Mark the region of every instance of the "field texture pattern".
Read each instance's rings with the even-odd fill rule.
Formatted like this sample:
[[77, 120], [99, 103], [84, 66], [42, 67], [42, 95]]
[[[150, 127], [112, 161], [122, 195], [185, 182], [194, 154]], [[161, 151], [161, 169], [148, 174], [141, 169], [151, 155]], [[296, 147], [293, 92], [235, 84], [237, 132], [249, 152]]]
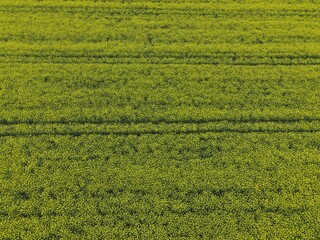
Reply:
[[71, 239], [162, 239], [167, 240], [174, 239], [320, 239], [320, 4], [318, 0], [147, 0], [133, 1], [121, 0], [0, 0], [0, 240]]

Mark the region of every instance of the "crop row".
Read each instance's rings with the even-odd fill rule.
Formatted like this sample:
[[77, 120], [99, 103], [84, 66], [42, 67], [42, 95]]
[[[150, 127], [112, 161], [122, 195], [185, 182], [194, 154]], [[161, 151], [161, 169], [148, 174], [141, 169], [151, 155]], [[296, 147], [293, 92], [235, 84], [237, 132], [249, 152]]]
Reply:
[[[222, 3], [220, 0], [208, 2], [203, 2], [195, 1], [197, 2], [169, 1], [160, 2], [156, 1], [129, 1], [125, 2], [117, 1], [107, 1], [103, 3], [102, 1], [68, 1], [68, 2], [61, 0], [55, 1], [51, 0], [44, 2], [40, 2], [32, 0], [27, 1], [17, 0], [13, 2], [8, 0], [3, 0], [0, 5], [2, 9], [6, 9], [10, 10], [15, 8], [22, 11], [26, 9], [42, 10], [51, 9], [53, 10], [58, 9], [74, 9], [74, 11], [81, 10], [88, 12], [92, 10], [105, 11], [120, 10], [125, 12], [130, 10], [143, 11], [153, 10], [158, 11], [165, 10], [174, 12], [175, 11], [190, 11], [201, 12], [224, 11], [231, 13], [239, 11], [249, 12], [253, 14], [260, 11], [297, 12], [314, 12], [319, 10], [319, 6], [312, 0], [301, 2], [301, 0], [288, 1], [289, 0], [275, 0], [272, 2], [266, 2], [253, 0], [255, 3], [249, 1], [240, 3], [232, 0], [228, 0]], [[295, 1], [296, 3], [292, 4]]]
[[35, 41], [39, 42], [56, 41], [85, 42], [109, 42], [114, 41], [137, 42], [148, 44], [165, 43], [192, 43], [195, 45], [201, 43], [254, 43], [258, 44], [265, 43], [277, 43], [318, 42], [319, 36], [319, 23], [311, 19], [285, 19], [287, 20], [273, 19], [269, 20], [263, 19], [252, 20], [244, 18], [240, 19], [231, 19], [219, 18], [209, 19], [202, 16], [195, 16], [191, 18], [188, 16], [178, 16], [171, 14], [165, 17], [145, 16], [139, 16], [131, 17], [125, 14], [119, 16], [115, 16], [104, 14], [100, 16], [84, 14], [68, 14], [61, 12], [55, 13], [29, 13], [23, 14], [5, 13], [0, 16], [0, 20], [5, 23], [0, 26], [2, 41], [21, 41], [31, 43]]
[[5, 137], [0, 139], [0, 191], [1, 195], [0, 214], [0, 237], [5, 238], [89, 238], [94, 235], [98, 238], [163, 238], [168, 239], [191, 238], [242, 238], [251, 239], [267, 236], [271, 238], [284, 235], [290, 238], [300, 237], [309, 239], [317, 238], [319, 222], [319, 182], [317, 176], [319, 172], [319, 135], [308, 133], [241, 134], [235, 133], [204, 133], [185, 135], [168, 134], [164, 135], [118, 136], [114, 135], [104, 136], [93, 135], [73, 137], [69, 136]]
[[42, 6], [34, 7], [13, 6], [1, 7], [0, 5], [0, 12], [9, 13], [19, 13], [44, 12], [57, 13], [62, 12], [68, 14], [76, 14], [80, 13], [91, 14], [95, 14], [104, 15], [102, 14], [117, 15], [138, 16], [142, 15], [155, 16], [160, 15], [168, 16], [166, 15], [187, 16], [204, 16], [214, 18], [241, 18], [246, 17], [250, 19], [258, 19], [262, 17], [269, 19], [275, 18], [279, 19], [283, 18], [287, 19], [291, 18], [300, 19], [311, 19], [316, 17], [320, 14], [320, 9], [302, 10], [301, 9], [295, 10], [286, 10], [282, 9], [278, 10], [270, 9], [261, 10], [257, 9], [248, 9], [250, 10], [242, 9], [233, 10], [227, 9], [192, 9], [161, 9], [139, 8], [112, 8], [108, 7], [104, 8], [100, 7], [83, 7], [85, 8], [77, 7], [57, 7], [53, 6], [49, 7]]
[[231, 66], [157, 65], [120, 65], [76, 64], [60, 65], [44, 64], [32, 65], [2, 64], [0, 78], [1, 98], [0, 102], [1, 122], [53, 122], [109, 122], [140, 122], [187, 121], [191, 122], [223, 120], [248, 121], [281, 121], [319, 119], [319, 66], [277, 66], [269, 67]]
[[51, 56], [79, 57], [83, 56], [88, 57], [126, 57], [130, 58], [147, 57], [223, 57], [244, 57], [289, 58], [319, 58], [320, 43], [307, 43], [301, 44], [297, 43], [287, 44], [250, 44], [246, 45], [242, 44], [197, 44], [187, 43], [157, 44], [153, 46], [147, 46], [143, 43], [137, 42], [127, 42], [115, 41], [108, 43], [85, 43], [51, 42], [39, 44], [30, 44], [15, 42], [0, 42], [0, 52], [1, 56], [20, 56], [29, 55], [37, 57], [42, 55], [50, 57]]
[[320, 121], [304, 121], [285, 123], [270, 122], [250, 123], [220, 121], [222, 122], [192, 123], [162, 123], [154, 124], [150, 123], [132, 124], [98, 124], [88, 123], [78, 124], [72, 123], [60, 124], [56, 123], [50, 124], [41, 123], [35, 124], [31, 123], [27, 124], [16, 124], [18, 125], [9, 124], [0, 126], [0, 136], [28, 136], [51, 135], [70, 135], [74, 136], [95, 134], [96, 135], [141, 135], [145, 134], [149, 135], [156, 134], [187, 134], [213, 132], [219, 133], [220, 132], [251, 133], [255, 132], [260, 133], [295, 132], [298, 133], [307, 132], [320, 133]]
[[32, 45], [24, 43], [12, 42], [0, 43], [0, 57], [4, 63], [8, 62], [61, 63], [105, 63], [114, 64], [118, 63], [125, 64], [135, 63], [150, 64], [219, 64], [242, 65], [317, 65], [320, 63], [319, 48], [319, 44], [311, 43], [307, 44], [279, 44], [253, 45], [225, 44], [208, 44], [196, 45], [187, 43], [183, 44], [172, 43], [168, 45], [164, 44], [160, 44], [152, 46], [148, 46], [138, 43], [131, 43], [111, 42], [110, 44], [100, 43], [75, 43], [71, 44], [60, 42], [49, 42], [46, 44]]
[[31, 43], [38, 42], [40, 43], [54, 41], [63, 41], [76, 43], [81, 41], [91, 43], [116, 41], [129, 42], [134, 42], [138, 41], [147, 44], [180, 43], [189, 43], [193, 42], [199, 44], [217, 44], [226, 43], [247, 44], [286, 43], [319, 43], [319, 36], [318, 32], [311, 33], [304, 30], [293, 33], [294, 32], [288, 30], [269, 33], [267, 35], [261, 31], [235, 32], [231, 30], [226, 33], [226, 30], [217, 30], [215, 34], [212, 34], [205, 30], [198, 30], [188, 34], [188, 30], [178, 30], [177, 34], [172, 34], [176, 29], [164, 30], [145, 31], [142, 35], [136, 35], [136, 31], [126, 31], [129, 29], [120, 29], [116, 32], [104, 31], [103, 29], [98, 32], [91, 32], [87, 34], [80, 34], [76, 31], [69, 31], [63, 36], [54, 32], [46, 33], [42, 32], [32, 33], [26, 33], [25, 28], [18, 33], [10, 34], [5, 34], [10, 30], [7, 29], [1, 32], [0, 41], [5, 42], [16, 42]]
[[130, 56], [118, 56], [120, 57], [112, 56], [92, 56], [88, 55], [72, 56], [68, 55], [64, 56], [46, 55], [43, 56], [39, 55], [32, 55], [24, 54], [26, 55], [0, 56], [0, 58], [3, 63], [54, 63], [64, 64], [71, 63], [92, 63], [115, 64], [129, 64], [133, 63], [144, 64], [193, 64], [198, 65], [207, 64], [216, 65], [220, 64], [233, 65], [245, 65], [249, 66], [264, 65], [320, 65], [320, 57], [315, 57], [307, 55], [303, 56], [277, 57], [267, 57], [263, 56], [259, 57], [241, 57], [243, 56], [231, 57], [199, 56], [195, 57], [173, 56], [141, 57], [136, 55]]

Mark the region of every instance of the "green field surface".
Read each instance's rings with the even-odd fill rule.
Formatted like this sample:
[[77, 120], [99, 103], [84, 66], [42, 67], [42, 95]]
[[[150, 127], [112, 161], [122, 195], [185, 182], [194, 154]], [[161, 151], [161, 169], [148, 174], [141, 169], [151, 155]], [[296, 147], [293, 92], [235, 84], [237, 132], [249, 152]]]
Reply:
[[320, 240], [320, 2], [316, 0], [72, 0], [0, 0], [0, 240], [81, 239], [85, 240], [120, 239], [162, 240], [189, 239], [228, 239], [232, 240], [263, 239], [297, 239]]

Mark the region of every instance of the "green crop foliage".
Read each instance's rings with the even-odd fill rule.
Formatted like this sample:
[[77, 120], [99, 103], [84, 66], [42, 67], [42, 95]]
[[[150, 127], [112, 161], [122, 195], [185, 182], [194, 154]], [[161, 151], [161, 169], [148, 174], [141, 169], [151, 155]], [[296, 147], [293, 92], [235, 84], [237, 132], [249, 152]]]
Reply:
[[320, 5], [316, 0], [100, 0], [0, 0], [0, 240], [65, 239], [273, 239], [320, 239]]

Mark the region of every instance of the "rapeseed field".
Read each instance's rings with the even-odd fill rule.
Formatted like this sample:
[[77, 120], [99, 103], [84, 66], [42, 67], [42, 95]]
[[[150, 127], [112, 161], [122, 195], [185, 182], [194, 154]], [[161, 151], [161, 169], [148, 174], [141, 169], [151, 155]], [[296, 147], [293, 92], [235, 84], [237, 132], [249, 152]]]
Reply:
[[320, 240], [320, 2], [315, 0], [84, 0], [0, 0], [0, 240], [71, 239], [211, 239], [299, 239]]

